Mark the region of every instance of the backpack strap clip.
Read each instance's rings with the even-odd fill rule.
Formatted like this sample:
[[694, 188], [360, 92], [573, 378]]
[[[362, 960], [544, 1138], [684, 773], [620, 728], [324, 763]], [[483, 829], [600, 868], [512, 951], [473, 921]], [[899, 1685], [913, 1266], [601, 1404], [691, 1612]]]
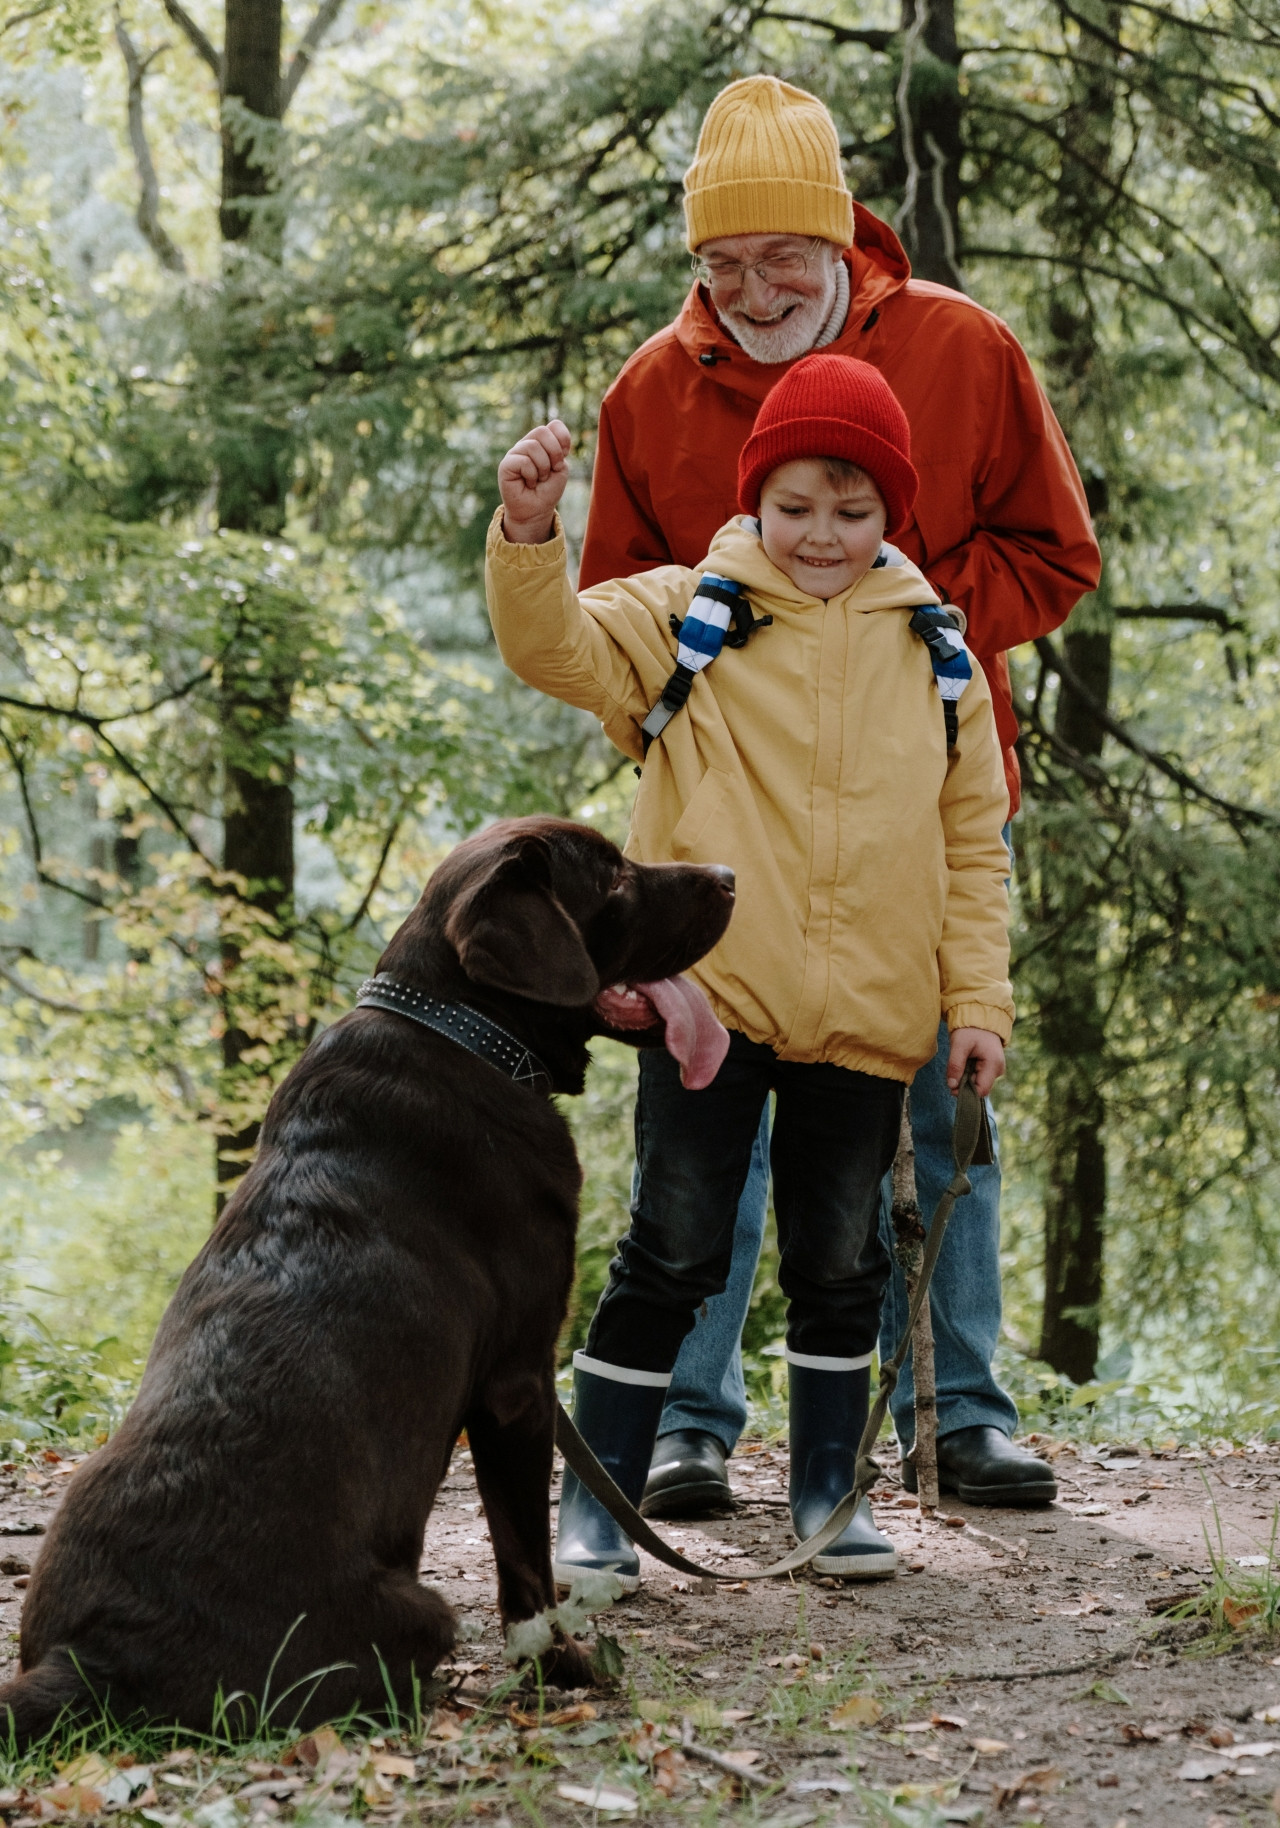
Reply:
[[944, 608], [928, 605], [915, 609], [908, 626], [924, 641], [929, 652], [935, 680], [942, 702], [946, 740], [948, 752], [954, 752], [958, 741], [958, 704], [965, 687], [973, 676], [972, 664], [961, 634], [958, 619]]

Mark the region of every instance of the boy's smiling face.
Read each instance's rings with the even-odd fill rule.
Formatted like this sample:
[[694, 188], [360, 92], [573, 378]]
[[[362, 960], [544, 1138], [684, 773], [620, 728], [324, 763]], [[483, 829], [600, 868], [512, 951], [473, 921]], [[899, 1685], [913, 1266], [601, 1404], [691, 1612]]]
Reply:
[[759, 514], [764, 549], [771, 562], [803, 592], [827, 600], [852, 587], [868, 572], [878, 554], [885, 530], [886, 516], [884, 500], [872, 479], [853, 465], [815, 458], [790, 461], [771, 472], [761, 490]]

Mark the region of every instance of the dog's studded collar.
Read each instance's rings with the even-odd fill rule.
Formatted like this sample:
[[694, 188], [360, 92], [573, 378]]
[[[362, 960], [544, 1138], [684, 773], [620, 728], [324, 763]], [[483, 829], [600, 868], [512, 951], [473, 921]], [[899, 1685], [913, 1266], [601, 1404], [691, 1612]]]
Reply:
[[519, 1041], [493, 1022], [465, 1005], [441, 1001], [402, 984], [384, 972], [363, 981], [357, 995], [357, 1007], [374, 1007], [401, 1014], [450, 1039], [531, 1090], [547, 1095], [553, 1091], [552, 1077], [540, 1059]]

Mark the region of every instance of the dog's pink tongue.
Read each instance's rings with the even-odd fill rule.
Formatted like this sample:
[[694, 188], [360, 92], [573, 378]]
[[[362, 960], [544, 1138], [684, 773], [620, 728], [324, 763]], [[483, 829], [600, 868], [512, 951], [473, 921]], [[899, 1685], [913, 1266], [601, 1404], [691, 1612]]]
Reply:
[[730, 1035], [715, 1016], [704, 994], [698, 986], [682, 975], [634, 987], [651, 1001], [665, 1025], [665, 1046], [680, 1064], [682, 1084], [688, 1089], [703, 1089], [713, 1081], [728, 1051]]

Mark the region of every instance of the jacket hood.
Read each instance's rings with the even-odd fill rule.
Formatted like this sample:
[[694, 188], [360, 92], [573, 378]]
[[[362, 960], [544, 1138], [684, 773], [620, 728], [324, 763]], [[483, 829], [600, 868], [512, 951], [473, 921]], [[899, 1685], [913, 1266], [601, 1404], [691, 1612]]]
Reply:
[[[850, 273], [850, 305], [842, 334], [824, 348], [824, 354], [856, 354], [856, 340], [868, 316], [909, 281], [911, 263], [892, 228], [854, 201], [855, 243], [843, 256]], [[676, 338], [690, 359], [705, 369], [718, 384], [760, 403], [792, 364], [762, 364], [753, 360], [721, 325], [700, 282], [693, 284], [674, 326]]]
[[[754, 518], [740, 515], [722, 527], [715, 537], [707, 557], [696, 570], [715, 572], [742, 584], [750, 591], [752, 606], [757, 612], [804, 611], [819, 607], [823, 600], [804, 592], [773, 564], [766, 554]], [[941, 601], [918, 568], [886, 541], [881, 550], [889, 555], [888, 563], [870, 571], [852, 587], [830, 601], [859, 613], [937, 605]]]

